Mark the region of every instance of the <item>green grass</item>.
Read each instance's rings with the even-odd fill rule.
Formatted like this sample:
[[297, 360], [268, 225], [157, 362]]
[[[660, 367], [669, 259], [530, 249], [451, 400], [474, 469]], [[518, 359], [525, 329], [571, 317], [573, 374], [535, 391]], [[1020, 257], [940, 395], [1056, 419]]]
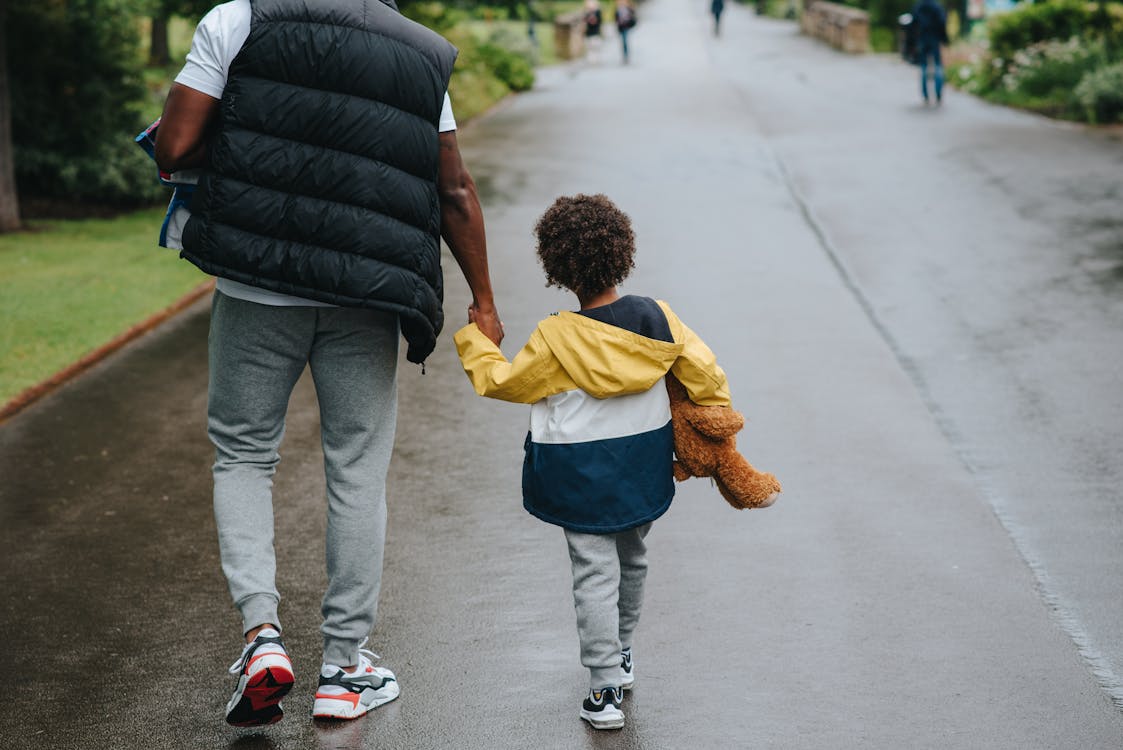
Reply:
[[151, 209], [111, 219], [72, 221], [33, 222], [29, 231], [0, 235], [0, 321], [0, 404], [69, 365], [152, 314], [159, 311], [208, 278], [172, 251], [155, 245], [164, 209]]

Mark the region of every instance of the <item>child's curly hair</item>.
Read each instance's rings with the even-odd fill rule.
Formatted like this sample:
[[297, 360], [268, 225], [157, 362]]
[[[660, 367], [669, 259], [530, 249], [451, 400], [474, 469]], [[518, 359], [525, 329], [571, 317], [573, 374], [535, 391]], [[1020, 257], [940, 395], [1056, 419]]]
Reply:
[[634, 267], [635, 244], [630, 219], [603, 194], [590, 195], [578, 194], [572, 197], [560, 196], [536, 223], [537, 254], [545, 272], [548, 286], [559, 286], [576, 293], [579, 298], [586, 298], [621, 283]]

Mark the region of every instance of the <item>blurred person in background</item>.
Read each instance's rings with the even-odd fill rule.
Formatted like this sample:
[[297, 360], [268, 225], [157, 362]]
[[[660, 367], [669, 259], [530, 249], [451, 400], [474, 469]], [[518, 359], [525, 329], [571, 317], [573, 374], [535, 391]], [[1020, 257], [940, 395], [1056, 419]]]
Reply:
[[937, 0], [919, 0], [912, 11], [917, 57], [920, 70], [921, 93], [925, 104], [930, 104], [928, 80], [931, 73], [936, 105], [941, 104], [944, 75], [941, 56], [941, 45], [949, 42], [946, 27], [946, 11]]
[[590, 60], [595, 62], [599, 59], [602, 42], [602, 12], [598, 0], [586, 0], [583, 9], [583, 18], [585, 26], [585, 40]]
[[621, 42], [622, 50], [622, 60], [625, 65], [629, 62], [629, 57], [628, 36], [631, 30], [636, 24], [636, 13], [634, 8], [628, 0], [617, 0], [615, 11], [615, 21]]

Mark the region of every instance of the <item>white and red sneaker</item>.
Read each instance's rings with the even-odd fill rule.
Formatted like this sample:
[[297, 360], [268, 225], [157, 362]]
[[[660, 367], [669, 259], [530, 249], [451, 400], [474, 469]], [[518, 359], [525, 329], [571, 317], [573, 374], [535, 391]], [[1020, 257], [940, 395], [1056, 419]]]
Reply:
[[254, 640], [246, 645], [240, 657], [229, 669], [230, 673], [239, 675], [237, 687], [226, 707], [226, 720], [229, 724], [242, 727], [267, 725], [280, 721], [283, 715], [281, 700], [290, 690], [294, 682], [293, 669], [279, 633], [271, 628], [265, 628], [258, 633]]
[[321, 673], [312, 711], [312, 717], [322, 719], [352, 719], [360, 717], [375, 708], [391, 701], [398, 697], [400, 690], [394, 674], [389, 669], [373, 666], [371, 658], [378, 659], [377, 655], [367, 649], [360, 649], [359, 663], [355, 672], [349, 673], [338, 666], [324, 664], [321, 668]]

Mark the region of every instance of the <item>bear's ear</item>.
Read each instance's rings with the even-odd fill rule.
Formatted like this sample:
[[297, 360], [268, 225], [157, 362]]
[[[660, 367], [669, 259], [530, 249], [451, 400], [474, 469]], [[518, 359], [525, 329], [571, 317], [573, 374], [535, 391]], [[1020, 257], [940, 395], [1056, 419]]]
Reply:
[[743, 428], [744, 418], [741, 414], [730, 407], [722, 406], [696, 406], [685, 413], [686, 421], [703, 435], [715, 440], [722, 440], [733, 436]]

